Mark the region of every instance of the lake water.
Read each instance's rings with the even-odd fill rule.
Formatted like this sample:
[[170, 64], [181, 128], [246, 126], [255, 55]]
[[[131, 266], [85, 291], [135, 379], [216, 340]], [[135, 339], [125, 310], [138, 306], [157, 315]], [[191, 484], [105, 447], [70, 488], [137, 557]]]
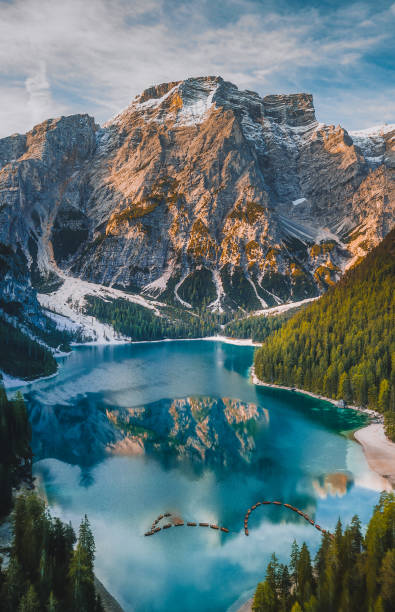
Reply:
[[[98, 576], [127, 612], [190, 612], [235, 610], [252, 592], [258, 581], [264, 578], [266, 564], [273, 551], [284, 562], [288, 557], [293, 539], [307, 542], [314, 552], [320, 540], [319, 532], [291, 511], [273, 506], [259, 508], [251, 514], [249, 538], [244, 535], [243, 520], [247, 508], [263, 499], [284, 501], [304, 510], [326, 529], [333, 530], [339, 515], [345, 523], [357, 512], [365, 525], [379, 496], [382, 480], [368, 469], [360, 446], [346, 436], [348, 432], [365, 424], [364, 416], [299, 394], [254, 386], [248, 377], [253, 358], [253, 348], [212, 341], [174, 341], [161, 343], [79, 347], [63, 360], [58, 376], [22, 388], [28, 402], [33, 428], [33, 441], [36, 458], [34, 472], [53, 512], [76, 527], [84, 513], [88, 514], [96, 541], [96, 570]], [[164, 400], [201, 397], [232, 398], [261, 408], [261, 416], [253, 435], [254, 443], [246, 456], [232, 462], [218, 463], [193, 459], [187, 454], [180, 460], [152, 447], [149, 453], [131, 456], [115, 445], [120, 454], [109, 453], [106, 449], [114, 440], [114, 428], [111, 415]], [[156, 516], [167, 511], [176, 513], [185, 520], [214, 522], [230, 529], [229, 534], [202, 528], [178, 527], [144, 538]], [[232, 450], [229, 440], [237, 429], [225, 428], [223, 442], [228, 454]], [[220, 435], [217, 448], [222, 449]]]

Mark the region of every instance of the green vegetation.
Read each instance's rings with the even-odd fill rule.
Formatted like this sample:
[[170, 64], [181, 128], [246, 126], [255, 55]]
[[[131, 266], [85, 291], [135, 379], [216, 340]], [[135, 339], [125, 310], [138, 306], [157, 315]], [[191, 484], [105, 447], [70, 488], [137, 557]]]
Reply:
[[279, 330], [267, 338], [255, 356], [255, 368], [258, 378], [268, 382], [301, 388], [333, 398], [343, 399], [347, 402], [370, 407], [386, 414], [387, 431], [393, 434], [395, 403], [395, 293], [394, 289], [395, 269], [395, 229], [358, 266], [348, 271], [335, 287], [331, 288], [324, 296], [291, 319]]
[[86, 314], [96, 317], [100, 322], [111, 324], [116, 332], [129, 337], [133, 340], [155, 340], [167, 338], [194, 338], [207, 336], [216, 333], [219, 329], [217, 316], [210, 313], [203, 313], [199, 316], [186, 313], [181, 313], [169, 307], [168, 312], [172, 319], [163, 316], [159, 317], [147, 308], [121, 298], [114, 300], [105, 301], [97, 297], [87, 296]]
[[31, 473], [32, 453], [30, 445], [31, 430], [23, 398], [21, 394], [17, 394], [14, 400], [8, 400], [3, 386], [0, 380], [0, 516], [4, 516], [10, 511], [12, 502], [12, 488], [18, 486], [21, 479], [31, 480]]
[[288, 300], [291, 293], [291, 288], [290, 281], [289, 277], [277, 272], [273, 271], [266, 272], [261, 281], [261, 285], [264, 290], [270, 291], [281, 299], [284, 300]]
[[75, 547], [76, 537], [72, 526], [64, 524], [57, 518], [53, 518], [45, 507], [45, 503], [33, 493], [20, 495], [16, 500], [13, 515], [13, 538], [9, 564], [5, 570], [0, 569], [0, 585], [1, 609], [6, 612], [100, 612], [104, 610], [94, 588], [94, 562], [95, 544], [88, 520], [86, 515], [80, 525], [78, 541]]
[[395, 441], [395, 411], [386, 411], [384, 414], [384, 427], [386, 436], [393, 441]]
[[57, 369], [57, 364], [50, 350], [25, 334], [19, 329], [7, 322], [0, 319], [0, 341], [1, 345], [0, 356], [0, 369], [10, 375], [26, 379], [31, 379], [55, 373]]
[[212, 272], [205, 268], [198, 270], [196, 270], [187, 276], [181, 285], [178, 289], [178, 295], [185, 301], [195, 307], [203, 307], [214, 301], [216, 298], [216, 288], [212, 278]]
[[[9, 562], [6, 568], [2, 569], [2, 560], [0, 556], [0, 610], [6, 612], [101, 612], [103, 609], [94, 589], [93, 563], [95, 547], [87, 516], [81, 523], [78, 541], [75, 548], [76, 537], [71, 526], [51, 517], [42, 500], [31, 492], [17, 495], [12, 516], [13, 538], [11, 548], [2, 550], [9, 553]], [[12, 508], [12, 488], [18, 488], [22, 479], [31, 486], [32, 453], [30, 444], [31, 430], [23, 398], [20, 393], [12, 400], [8, 400], [4, 388], [0, 383], [0, 516], [5, 517]]]
[[261, 304], [256, 296], [255, 292], [251, 284], [246, 277], [241, 267], [235, 267], [232, 273], [228, 263], [221, 271], [221, 278], [225, 292], [236, 305], [246, 310], [256, 310], [261, 308]]
[[297, 307], [279, 315], [263, 316], [265, 315], [247, 317], [243, 318], [235, 319], [227, 324], [224, 329], [224, 335], [232, 338], [251, 339], [256, 342], [262, 342], [271, 334], [282, 327], [299, 308]]
[[255, 612], [357, 612], [390, 612], [394, 609], [395, 583], [395, 497], [393, 493], [382, 493], [380, 500], [369, 523], [365, 537], [362, 536], [360, 521], [356, 515], [344, 532], [339, 520], [333, 539], [327, 534], [323, 535], [322, 542], [313, 564], [308, 548], [304, 542], [300, 548], [294, 541], [292, 549], [289, 565], [280, 564], [274, 554], [267, 568], [265, 581], [258, 584], [252, 607]]

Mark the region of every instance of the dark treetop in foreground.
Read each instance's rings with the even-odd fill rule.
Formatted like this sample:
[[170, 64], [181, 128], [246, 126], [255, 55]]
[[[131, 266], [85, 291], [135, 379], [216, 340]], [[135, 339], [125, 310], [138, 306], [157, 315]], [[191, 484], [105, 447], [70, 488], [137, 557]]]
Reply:
[[94, 562], [95, 544], [86, 515], [81, 523], [77, 542], [72, 526], [64, 524], [57, 518], [53, 518], [45, 507], [45, 503], [33, 493], [20, 495], [16, 501], [13, 516], [13, 540], [9, 565], [5, 571], [0, 570], [0, 610], [7, 612], [102, 612], [103, 608], [94, 588]]
[[265, 581], [258, 584], [253, 603], [253, 611], [258, 612], [357, 612], [390, 612], [394, 610], [395, 592], [395, 495], [383, 493], [369, 523], [365, 537], [362, 536], [359, 519], [355, 516], [350, 525], [343, 530], [339, 519], [333, 540], [325, 533], [313, 564], [310, 553], [304, 542], [300, 548], [294, 541], [289, 566], [280, 564], [274, 554], [267, 568]]
[[30, 444], [31, 430], [23, 398], [20, 393], [12, 400], [8, 400], [0, 379], [0, 517], [8, 513], [11, 507], [12, 501], [12, 488], [18, 486], [22, 478], [31, 480], [31, 471], [32, 453]]

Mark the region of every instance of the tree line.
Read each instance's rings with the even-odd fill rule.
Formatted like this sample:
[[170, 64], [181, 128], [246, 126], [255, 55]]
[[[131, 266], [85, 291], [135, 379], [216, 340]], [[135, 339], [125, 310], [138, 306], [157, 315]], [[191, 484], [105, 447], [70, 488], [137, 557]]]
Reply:
[[9, 401], [0, 380], [0, 517], [5, 515], [10, 511], [12, 503], [12, 489], [18, 486], [22, 478], [31, 481], [32, 452], [30, 444], [31, 434], [31, 429], [22, 395], [19, 392], [13, 400]]
[[87, 516], [81, 522], [77, 539], [71, 524], [65, 524], [57, 518], [53, 518], [46, 507], [44, 501], [32, 492], [18, 496], [13, 513], [13, 538], [9, 562], [6, 569], [2, 569], [0, 563], [0, 609], [5, 612], [103, 612], [104, 609], [94, 587], [94, 567], [95, 543]]
[[[13, 538], [7, 567], [3, 568], [0, 556], [0, 612], [101, 612], [103, 609], [94, 589], [94, 540], [87, 517], [82, 520], [77, 541], [72, 527], [51, 516], [43, 501], [32, 492], [17, 493], [12, 514], [12, 526]], [[32, 487], [31, 471], [32, 467], [31, 429], [23, 397], [19, 392], [14, 399], [9, 400], [0, 380], [0, 519], [4, 518], [13, 508], [13, 492], [20, 489], [21, 481]]]
[[0, 369], [4, 372], [10, 375], [25, 379], [32, 379], [36, 377], [53, 374], [57, 369], [57, 365], [52, 353], [47, 347], [30, 338], [19, 329], [4, 320], [0, 319], [0, 340], [1, 344], [0, 355]]
[[224, 335], [234, 338], [250, 339], [255, 342], [262, 342], [272, 333], [280, 329], [289, 318], [295, 314], [297, 308], [293, 308], [283, 314], [266, 316], [262, 315], [244, 317], [236, 318], [228, 323], [224, 329]]
[[218, 317], [214, 314], [207, 312], [202, 312], [195, 315], [177, 312], [178, 318], [170, 318], [166, 316], [157, 316], [150, 309], [121, 298], [106, 301], [93, 296], [86, 296], [86, 303], [85, 314], [96, 317], [100, 322], [110, 324], [115, 331], [134, 340], [157, 340], [167, 338], [197, 338], [211, 335], [219, 331]]
[[293, 542], [289, 564], [281, 564], [273, 554], [267, 567], [265, 580], [257, 585], [252, 607], [255, 612], [388, 612], [394, 611], [395, 591], [395, 497], [393, 493], [382, 493], [368, 526], [365, 537], [362, 533], [360, 521], [356, 515], [344, 530], [339, 519], [333, 539], [327, 533], [323, 535], [321, 544], [313, 562], [309, 549], [305, 543], [300, 546]]
[[267, 338], [255, 356], [255, 368], [257, 376], [264, 381], [301, 388], [333, 398], [343, 399], [347, 402], [369, 407], [384, 413], [387, 433], [394, 436], [395, 405], [395, 229], [359, 264], [346, 273], [336, 286], [329, 290], [325, 295], [292, 318], [278, 330]]

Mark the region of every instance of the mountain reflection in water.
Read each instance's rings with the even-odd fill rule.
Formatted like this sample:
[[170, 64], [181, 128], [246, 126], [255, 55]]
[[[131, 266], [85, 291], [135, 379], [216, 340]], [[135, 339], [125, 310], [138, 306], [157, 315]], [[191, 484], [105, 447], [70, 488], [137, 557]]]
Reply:
[[[99, 577], [128, 612], [201, 612], [223, 612], [246, 591], [250, 592], [263, 577], [267, 561], [274, 550], [281, 562], [288, 558], [293, 538], [307, 542], [313, 554], [321, 540], [318, 531], [296, 514], [285, 508], [266, 506], [252, 513], [249, 522], [252, 537], [245, 538], [242, 522], [246, 509], [262, 499], [280, 500], [301, 509], [327, 530], [333, 531], [339, 516], [345, 524], [357, 511], [364, 525], [377, 501], [381, 485], [367, 466], [360, 446], [344, 433], [364, 425], [366, 418], [351, 410], [338, 409], [328, 403], [295, 393], [253, 386], [248, 378], [254, 349], [207, 341], [172, 342], [150, 344], [77, 348], [66, 358], [56, 378], [40, 381], [23, 389], [31, 416], [35, 457], [34, 474], [54, 513], [77, 528], [82, 515], [88, 513], [97, 546], [95, 566]], [[165, 510], [191, 521], [197, 520], [226, 526], [232, 532], [222, 535], [212, 530], [171, 529], [152, 538], [143, 538], [148, 525]]]

